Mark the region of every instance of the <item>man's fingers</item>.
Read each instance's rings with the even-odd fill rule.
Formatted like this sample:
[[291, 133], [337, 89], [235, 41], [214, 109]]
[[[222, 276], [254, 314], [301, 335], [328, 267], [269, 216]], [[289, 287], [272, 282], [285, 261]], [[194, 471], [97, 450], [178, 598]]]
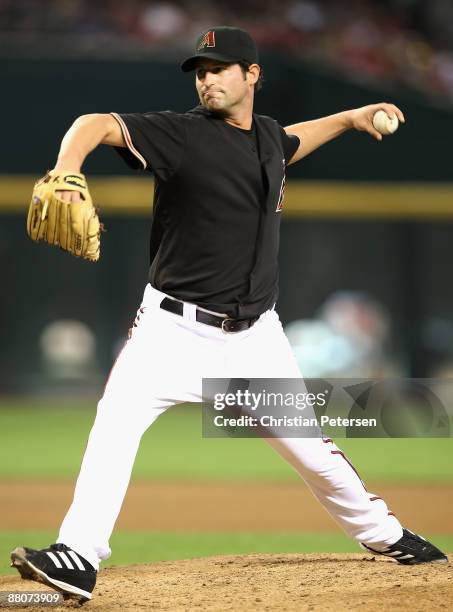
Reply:
[[65, 202], [72, 203], [76, 203], [80, 201], [80, 194], [78, 191], [74, 191], [56, 190], [56, 194], [58, 198]]
[[394, 106], [393, 109], [392, 116], [394, 112], [395, 114], [398, 118], [400, 122], [400, 123], [404, 123], [406, 120], [404, 117], [403, 112], [396, 106]]
[[71, 200], [71, 196], [72, 192], [70, 191], [56, 190], [55, 193], [58, 198], [65, 202], [70, 202]]
[[382, 134], [378, 132], [378, 131], [373, 128], [374, 129], [369, 130], [369, 132], [376, 140], [381, 141], [382, 139]]
[[387, 114], [390, 119], [392, 118], [395, 113], [397, 117], [398, 117], [398, 119], [401, 123], [405, 123], [405, 118], [403, 113], [396, 105], [388, 103], [382, 103], [380, 106], [382, 110], [384, 110]]
[[357, 125], [356, 124], [356, 129], [365, 131], [375, 138], [376, 140], [381, 141], [382, 139], [382, 135], [376, 129], [373, 124], [373, 119], [374, 113], [369, 114], [369, 111], [366, 115], [361, 118], [361, 122]]

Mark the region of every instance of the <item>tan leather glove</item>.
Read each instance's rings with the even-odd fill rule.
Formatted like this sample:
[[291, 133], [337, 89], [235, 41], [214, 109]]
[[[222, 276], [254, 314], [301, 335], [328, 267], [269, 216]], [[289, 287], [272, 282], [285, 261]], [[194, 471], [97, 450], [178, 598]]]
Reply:
[[[94, 262], [98, 260], [100, 255], [100, 234], [103, 227], [100, 222], [87, 187], [85, 176], [79, 173], [50, 171], [35, 184], [28, 213], [27, 226], [27, 232], [31, 239], [37, 242], [43, 241], [67, 251], [78, 257], [84, 258]], [[66, 202], [58, 197], [57, 191], [75, 191], [80, 192], [81, 198], [79, 202]]]

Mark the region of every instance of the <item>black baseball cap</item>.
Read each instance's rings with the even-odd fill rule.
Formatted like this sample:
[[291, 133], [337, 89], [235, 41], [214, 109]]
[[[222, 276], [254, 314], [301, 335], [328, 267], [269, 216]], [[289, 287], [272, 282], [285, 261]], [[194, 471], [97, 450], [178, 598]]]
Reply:
[[187, 72], [191, 71], [195, 69], [199, 58], [205, 58], [233, 63], [240, 62], [244, 62], [249, 64], [258, 63], [259, 59], [256, 44], [248, 32], [239, 28], [227, 26], [219, 26], [208, 29], [202, 32], [197, 39], [195, 50], [195, 54], [182, 62], [181, 67], [182, 71]]

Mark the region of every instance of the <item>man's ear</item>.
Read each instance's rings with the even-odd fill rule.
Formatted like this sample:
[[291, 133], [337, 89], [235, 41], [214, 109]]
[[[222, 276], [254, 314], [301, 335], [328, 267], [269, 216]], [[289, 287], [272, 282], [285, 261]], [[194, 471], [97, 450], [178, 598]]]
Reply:
[[247, 76], [248, 82], [253, 85], [258, 81], [260, 73], [260, 66], [257, 64], [251, 64], [248, 69]]

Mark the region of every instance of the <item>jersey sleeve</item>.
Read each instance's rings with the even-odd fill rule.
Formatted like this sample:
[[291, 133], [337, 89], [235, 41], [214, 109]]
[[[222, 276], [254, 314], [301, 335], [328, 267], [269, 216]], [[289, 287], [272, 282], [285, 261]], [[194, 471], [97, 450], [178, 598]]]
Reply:
[[287, 165], [297, 150], [300, 144], [300, 140], [298, 136], [294, 135], [290, 135], [286, 133], [284, 129], [280, 125], [282, 143], [286, 164]]
[[134, 169], [145, 169], [151, 171], [161, 180], [166, 180], [179, 169], [184, 153], [185, 147], [185, 131], [181, 115], [168, 111], [161, 112], [123, 114], [111, 113], [120, 125], [125, 142], [127, 147], [116, 147], [117, 151], [129, 166]]

